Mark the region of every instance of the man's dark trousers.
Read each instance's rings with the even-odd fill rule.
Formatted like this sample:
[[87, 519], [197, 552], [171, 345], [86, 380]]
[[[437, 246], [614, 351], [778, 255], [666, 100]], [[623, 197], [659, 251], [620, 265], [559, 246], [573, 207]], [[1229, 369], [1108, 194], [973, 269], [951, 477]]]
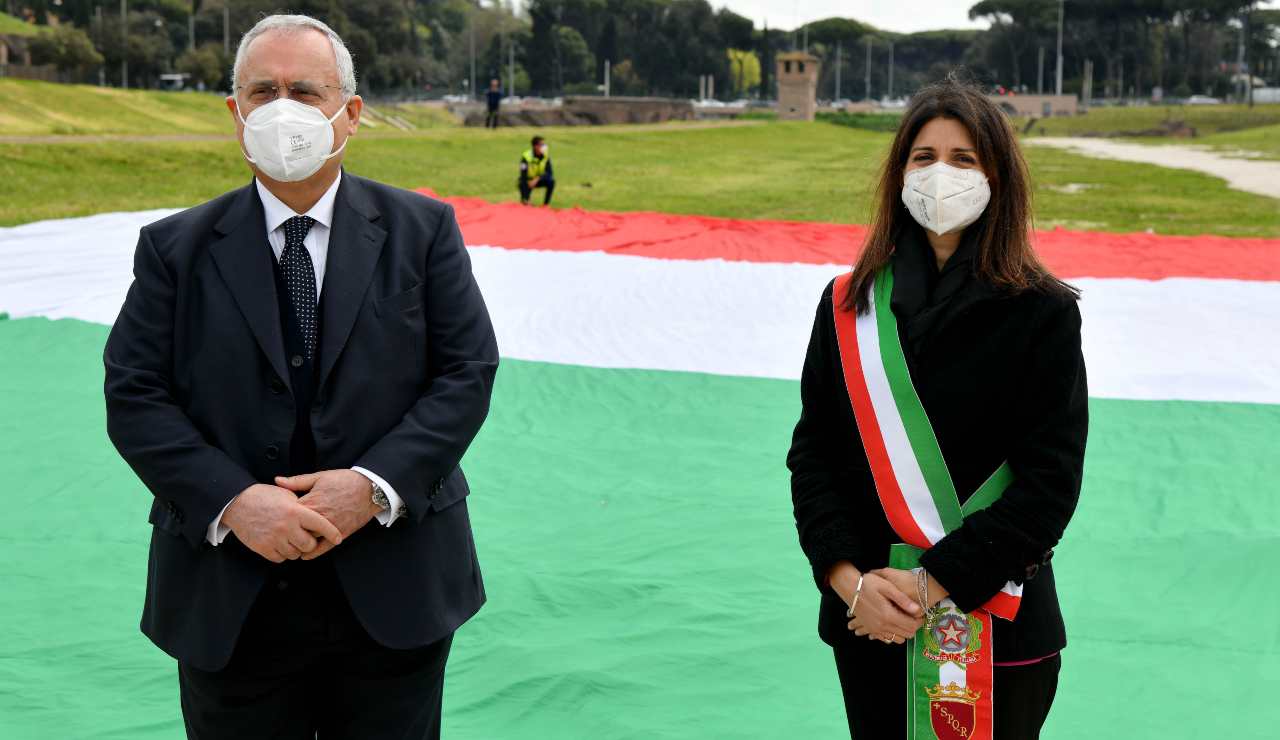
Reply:
[[521, 202], [526, 203], [530, 200], [533, 190], [537, 188], [545, 188], [545, 193], [543, 205], [548, 205], [552, 197], [555, 186], [555, 179], [545, 176], [540, 179], [536, 188], [530, 188], [527, 180], [523, 176], [519, 178], [518, 185], [521, 197]]
[[268, 582], [252, 608], [229, 664], [218, 672], [207, 672], [184, 663], [179, 664], [180, 698], [189, 740], [383, 740], [435, 740], [439, 737], [445, 666], [453, 635], [417, 649], [391, 650], [372, 640], [352, 612], [331, 569], [322, 558], [311, 562], [295, 561], [279, 566], [280, 575]]

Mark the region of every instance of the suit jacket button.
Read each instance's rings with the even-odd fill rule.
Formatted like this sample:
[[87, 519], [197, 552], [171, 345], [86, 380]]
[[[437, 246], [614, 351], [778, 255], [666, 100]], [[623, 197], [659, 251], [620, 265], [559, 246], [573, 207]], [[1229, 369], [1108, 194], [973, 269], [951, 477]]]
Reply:
[[280, 450], [278, 446], [274, 444], [267, 446], [265, 453], [266, 458], [273, 461], [278, 459], [280, 455]]
[[303, 364], [304, 361], [302, 355], [293, 355], [290, 360], [290, 364], [295, 368], [300, 368]]
[[284, 392], [285, 386], [283, 382], [278, 378], [272, 378], [270, 385], [270, 389], [273, 394], [280, 394]]

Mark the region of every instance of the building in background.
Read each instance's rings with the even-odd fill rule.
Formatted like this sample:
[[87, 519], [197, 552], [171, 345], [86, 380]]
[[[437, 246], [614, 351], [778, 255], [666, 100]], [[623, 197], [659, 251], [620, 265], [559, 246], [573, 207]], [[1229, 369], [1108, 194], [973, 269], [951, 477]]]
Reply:
[[778, 54], [776, 60], [776, 74], [778, 89], [778, 118], [785, 120], [800, 120], [813, 121], [815, 117], [817, 80], [819, 75], [820, 59], [806, 52], [787, 52]]

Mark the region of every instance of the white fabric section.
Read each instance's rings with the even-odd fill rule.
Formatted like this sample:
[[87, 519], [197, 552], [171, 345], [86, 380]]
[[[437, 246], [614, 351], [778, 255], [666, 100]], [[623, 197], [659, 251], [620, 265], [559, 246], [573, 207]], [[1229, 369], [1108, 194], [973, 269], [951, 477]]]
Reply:
[[[798, 379], [820, 291], [843, 266], [664, 260], [593, 253], [570, 253], [473, 247], [472, 258], [506, 357], [604, 367], [628, 367]], [[1280, 343], [1260, 341], [1280, 328], [1280, 282], [1180, 278], [1157, 281], [1080, 278], [1071, 281], [1083, 289], [1084, 341], [1091, 396], [1148, 400], [1176, 399], [1280, 404]], [[15, 316], [74, 317], [106, 324], [113, 322], [128, 286], [139, 228], [175, 211], [112, 213], [0, 229], [0, 310]]]
[[256, 188], [264, 208], [265, 227], [270, 245], [278, 263], [286, 244], [286, 238], [282, 227], [287, 220], [299, 215], [307, 216], [315, 220], [304, 239], [303, 244], [311, 258], [315, 274], [316, 296], [318, 300], [323, 288], [330, 232], [332, 225], [335, 197], [342, 178], [341, 173], [312, 208], [304, 214], [298, 214], [274, 195], [259, 180], [255, 179]]
[[[953, 682], [960, 687], [967, 687], [967, 672], [965, 668], [953, 662], [949, 662], [939, 663], [939, 683], [944, 687]], [[989, 640], [991, 635], [982, 635], [981, 639]]]
[[877, 308], [873, 294], [871, 298], [872, 311], [856, 318], [856, 332], [862, 372], [894, 475], [911, 516], [930, 544], [935, 544], [947, 534], [906, 432], [904, 423], [892, 393], [882, 359], [875, 315]]

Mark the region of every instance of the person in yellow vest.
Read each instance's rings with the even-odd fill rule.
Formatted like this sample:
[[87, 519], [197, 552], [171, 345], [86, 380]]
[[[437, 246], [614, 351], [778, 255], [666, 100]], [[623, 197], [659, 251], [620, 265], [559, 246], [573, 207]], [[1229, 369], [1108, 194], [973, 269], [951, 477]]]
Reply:
[[520, 173], [518, 184], [522, 205], [529, 205], [531, 194], [535, 188], [545, 188], [544, 205], [549, 205], [555, 186], [552, 168], [547, 145], [542, 136], [534, 136], [531, 141], [531, 148], [523, 153], [520, 162]]

